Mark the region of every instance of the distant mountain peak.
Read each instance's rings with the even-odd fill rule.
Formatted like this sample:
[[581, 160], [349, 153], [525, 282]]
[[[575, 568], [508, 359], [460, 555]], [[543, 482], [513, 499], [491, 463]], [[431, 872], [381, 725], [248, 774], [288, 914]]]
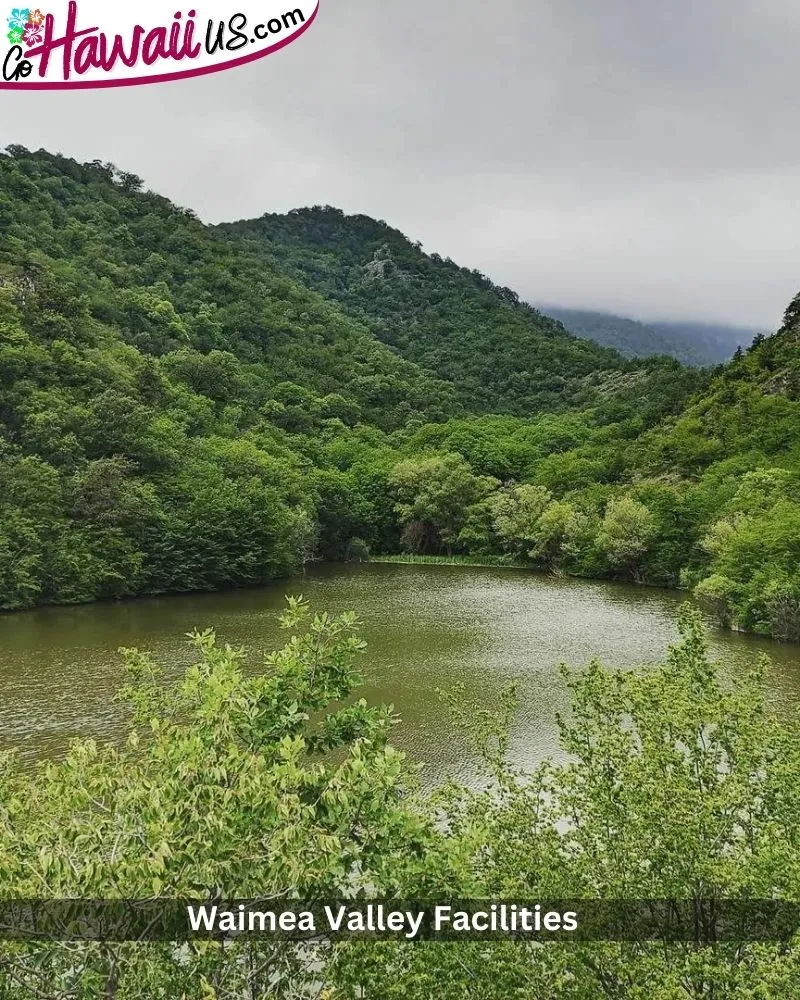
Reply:
[[730, 359], [738, 347], [744, 348], [750, 345], [757, 331], [730, 325], [705, 322], [673, 321], [654, 321], [644, 322], [602, 311], [571, 309], [554, 306], [542, 306], [543, 311], [557, 318], [575, 335], [615, 349], [629, 358], [665, 355], [692, 366], [704, 366], [720, 364]]

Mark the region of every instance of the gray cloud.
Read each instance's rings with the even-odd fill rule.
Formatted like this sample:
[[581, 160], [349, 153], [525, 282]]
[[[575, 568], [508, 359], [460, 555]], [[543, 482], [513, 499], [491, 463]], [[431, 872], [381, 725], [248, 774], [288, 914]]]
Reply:
[[583, 0], [411, 0], [391, 5], [365, 0], [322, 0], [318, 23], [297, 43], [257, 64], [211, 77], [158, 86], [106, 92], [0, 94], [0, 141], [47, 148], [83, 159], [106, 158], [141, 174], [151, 186], [213, 222], [326, 202], [383, 218], [432, 249], [485, 272], [532, 300], [615, 310], [643, 317], [698, 318], [772, 327], [800, 285], [800, 106], [796, 83], [796, 57], [800, 47], [800, 9], [794, 0], [670, 0], [608, 0], [594, 5]]

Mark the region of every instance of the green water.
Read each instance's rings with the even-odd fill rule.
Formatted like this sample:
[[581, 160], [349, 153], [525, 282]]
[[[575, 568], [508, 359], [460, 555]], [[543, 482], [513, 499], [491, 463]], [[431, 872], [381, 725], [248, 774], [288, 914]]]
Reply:
[[[276, 619], [287, 593], [306, 595], [318, 610], [358, 610], [370, 648], [362, 664], [368, 699], [392, 703], [403, 719], [394, 740], [425, 765], [429, 782], [447, 773], [467, 779], [474, 769], [467, 742], [453, 726], [435, 691], [461, 680], [474, 700], [488, 701], [505, 675], [518, 677], [522, 701], [513, 734], [513, 756], [528, 765], [557, 750], [555, 714], [569, 704], [557, 667], [562, 661], [579, 668], [594, 656], [618, 667], [657, 662], [676, 635], [675, 613], [684, 596], [676, 593], [581, 580], [555, 580], [521, 571], [438, 566], [367, 565], [317, 567], [306, 576], [261, 589], [206, 595], [176, 596], [123, 603], [44, 609], [0, 617], [0, 747], [17, 747], [26, 759], [59, 754], [75, 736], [114, 738], [122, 731], [122, 710], [112, 699], [122, 677], [118, 646], [134, 646], [151, 651], [176, 674], [192, 657], [183, 637], [188, 631], [213, 625], [223, 640], [259, 651], [272, 649], [281, 638]], [[782, 713], [800, 702], [800, 647], [714, 630], [711, 645], [732, 684], [763, 650], [774, 660], [769, 682], [769, 702]]]

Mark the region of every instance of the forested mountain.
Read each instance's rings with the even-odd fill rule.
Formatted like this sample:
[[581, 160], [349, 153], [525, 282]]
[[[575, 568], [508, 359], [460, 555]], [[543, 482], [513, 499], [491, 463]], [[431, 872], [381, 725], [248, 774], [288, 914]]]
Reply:
[[[263, 393], [285, 382], [295, 382], [319, 396], [343, 389], [371, 423], [389, 428], [402, 425], [411, 413], [426, 419], [438, 419], [457, 410], [452, 386], [427, 378], [416, 366], [404, 362], [329, 302], [279, 273], [241, 244], [234, 245], [198, 222], [191, 211], [182, 210], [153, 193], [139, 193], [139, 179], [99, 163], [86, 165], [41, 153], [34, 155], [7, 156], [1, 159], [0, 220], [5, 234], [0, 249], [7, 284], [23, 289], [23, 303], [62, 317], [61, 327], [46, 331], [51, 338], [65, 332], [83, 346], [105, 333], [149, 356], [172, 356], [186, 350], [202, 353], [227, 352], [249, 366]], [[204, 388], [215, 379], [203, 377]]]
[[320, 208], [214, 229], [142, 187], [138, 178], [101, 162], [86, 164], [12, 147], [0, 159], [0, 608], [253, 584], [292, 572], [309, 559], [400, 552], [500, 557], [550, 571], [692, 588], [731, 626], [800, 639], [800, 436], [797, 299], [778, 335], [761, 339], [714, 375], [663, 358], [640, 362], [577, 339], [482, 276], [430, 256], [382, 223]]
[[364, 422], [374, 433], [460, 413], [453, 388], [398, 357], [332, 303], [280, 275], [161, 197], [140, 191], [141, 181], [101, 163], [82, 165], [64, 158], [12, 148], [0, 161], [0, 602], [5, 607], [172, 590], [222, 587], [267, 579], [294, 569], [316, 543], [317, 499], [307, 460], [292, 440], [315, 441]]
[[739, 346], [747, 348], [757, 333], [747, 329], [716, 324], [681, 322], [642, 322], [616, 315], [602, 312], [561, 308], [557, 306], [543, 305], [542, 310], [557, 319], [572, 333], [618, 351], [628, 358], [666, 355], [692, 366], [715, 365], [729, 360]]
[[471, 271], [435, 254], [429, 255], [399, 231], [366, 216], [349, 216], [332, 207], [319, 207], [222, 226], [221, 231], [242, 237], [255, 247], [267, 248], [277, 267], [342, 305], [348, 314], [372, 330], [378, 340], [393, 347], [402, 356], [454, 384], [460, 402], [468, 411], [526, 416], [543, 409], [564, 409], [587, 405], [617, 391], [619, 372], [633, 373], [638, 392], [646, 398], [659, 393], [662, 378], [672, 382], [678, 370], [663, 362], [626, 364], [618, 353], [574, 337], [559, 323], [526, 304], [512, 290], [496, 286], [478, 271]]

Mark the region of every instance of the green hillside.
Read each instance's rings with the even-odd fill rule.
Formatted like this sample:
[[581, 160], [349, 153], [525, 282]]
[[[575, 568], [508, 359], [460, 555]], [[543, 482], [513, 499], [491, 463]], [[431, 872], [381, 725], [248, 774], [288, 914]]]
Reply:
[[635, 450], [635, 464], [651, 473], [688, 480], [690, 492], [707, 504], [711, 515], [695, 559], [687, 563], [682, 582], [689, 586], [697, 585], [697, 593], [716, 611], [723, 624], [800, 640], [800, 295], [787, 308], [783, 326], [772, 338], [757, 337], [748, 353], [740, 352], [681, 416], [644, 435]]
[[140, 193], [140, 180], [101, 163], [85, 165], [43, 153], [1, 159], [0, 216], [4, 232], [0, 252], [8, 281], [30, 282], [37, 301], [70, 321], [69, 337], [82, 346], [103, 335], [124, 342], [147, 356], [165, 357], [187, 350], [228, 352], [249, 366], [265, 389], [293, 381], [320, 396], [343, 389], [370, 422], [390, 428], [404, 422], [412, 412], [425, 419], [438, 419], [456, 409], [452, 387], [424, 376], [416, 366], [405, 363], [338, 308], [278, 272], [201, 224], [194, 215], [151, 193]]
[[647, 364], [626, 362], [619, 353], [574, 337], [559, 323], [521, 302], [515, 291], [497, 286], [479, 272], [471, 271], [435, 254], [429, 255], [399, 231], [365, 216], [348, 216], [336, 208], [319, 207], [222, 226], [220, 231], [240, 236], [252, 246], [266, 248], [277, 267], [341, 305], [349, 315], [371, 329], [378, 340], [393, 347], [402, 356], [454, 384], [459, 401], [468, 411], [528, 416], [538, 411], [580, 407], [617, 393], [619, 372], [632, 374], [642, 396], [649, 397], [662, 378], [672, 381], [680, 369], [663, 360]]

